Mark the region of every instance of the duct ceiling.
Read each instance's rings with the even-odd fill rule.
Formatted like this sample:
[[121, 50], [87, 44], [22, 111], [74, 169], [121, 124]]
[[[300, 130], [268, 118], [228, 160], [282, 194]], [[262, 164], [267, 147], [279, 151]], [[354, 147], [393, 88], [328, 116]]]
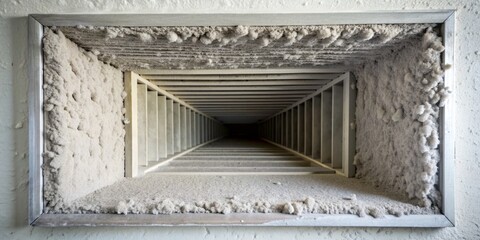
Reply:
[[327, 83], [357, 65], [397, 50], [403, 47], [405, 42], [416, 39], [431, 25], [423, 24], [404, 24], [400, 25], [363, 25], [252, 27], [241, 26], [223, 27], [93, 27], [84, 26], [72, 27], [57, 27], [65, 36], [103, 61], [124, 70], [132, 70], [201, 111], [225, 123], [255, 123], [284, 109], [318, 90]]

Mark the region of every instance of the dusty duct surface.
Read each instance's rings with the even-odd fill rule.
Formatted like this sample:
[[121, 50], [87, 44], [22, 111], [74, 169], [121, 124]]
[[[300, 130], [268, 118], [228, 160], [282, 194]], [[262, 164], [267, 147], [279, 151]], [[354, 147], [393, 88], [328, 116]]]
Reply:
[[[242, 213], [263, 213], [306, 214], [312, 213], [331, 214], [354, 214], [362, 217], [368, 215], [378, 218], [388, 215], [431, 214], [438, 213], [438, 207], [420, 207], [401, 193], [391, 193], [382, 188], [376, 188], [362, 180], [345, 177], [315, 170], [318, 166], [312, 164], [270, 144], [258, 140], [227, 138], [204, 146], [174, 160], [159, 169], [139, 178], [127, 178], [92, 193], [75, 201], [60, 212], [67, 213], [103, 213], [128, 214], [210, 213], [219, 214]], [[290, 168], [295, 165], [305, 171], [311, 171], [318, 174], [291, 175], [292, 173], [279, 168]], [[232, 173], [241, 174], [245, 168], [253, 168], [248, 175], [232, 175], [215, 171], [213, 167], [227, 170]], [[263, 175], [265, 170], [262, 166], [270, 166], [270, 171], [276, 168], [275, 175]], [[213, 173], [216, 175], [200, 175], [207, 172]]]
[[58, 27], [66, 36], [83, 48], [97, 54], [101, 60], [125, 70], [152, 68], [156, 69], [172, 69], [213, 68], [217, 69], [246, 68], [311, 67], [317, 66], [341, 64], [348, 65], [362, 63], [367, 60], [373, 60], [398, 47], [400, 43], [421, 33], [430, 25], [422, 24], [405, 24], [401, 25], [352, 25], [264, 27], [260, 26], [210, 27], [94, 27], [87, 26], [69, 27]]
[[[358, 90], [356, 119], [357, 143], [357, 177], [402, 194], [426, 207], [418, 211], [411, 207], [404, 211], [401, 206], [388, 208], [389, 201], [385, 201], [382, 210], [373, 210], [372, 214], [431, 213], [439, 205], [439, 197], [435, 188], [438, 181], [436, 174], [439, 159], [438, 112], [448, 94], [448, 89], [444, 89], [442, 83], [443, 71], [440, 62], [440, 54], [443, 50], [440, 39], [430, 30], [421, 38], [430, 25], [384, 25], [352, 26], [346, 25], [326, 27], [283, 27], [277, 28], [259, 27], [151, 28], [95, 28], [91, 27], [61, 28], [64, 33], [80, 46], [92, 52], [80, 58], [97, 63], [95, 55], [102, 60], [123, 69], [152, 68], [158, 69], [211, 68], [306, 67], [312, 67], [322, 65], [355, 64]], [[201, 205], [204, 210], [196, 211], [197, 204], [180, 198], [171, 200], [167, 195], [148, 195], [148, 188], [139, 188], [139, 181], [145, 181], [146, 185], [167, 184], [171, 179], [162, 179], [163, 183], [152, 177], [124, 181], [101, 190], [59, 212], [169, 213], [176, 212], [206, 212], [223, 213], [216, 207], [230, 204], [223, 195], [223, 203], [217, 203], [214, 199], [206, 205]], [[63, 175], [55, 157], [76, 149], [81, 154], [88, 154], [91, 146], [73, 145], [59, 145], [52, 149], [61, 149], [48, 154], [52, 160], [46, 172], [48, 179], [46, 199], [58, 206], [58, 196], [69, 196], [69, 200], [120, 180], [123, 173], [123, 139], [121, 88], [121, 73], [113, 68], [100, 64], [104, 70], [92, 75], [110, 74], [119, 82], [106, 87], [112, 90], [111, 102], [100, 102], [96, 107], [110, 106], [113, 129], [104, 135], [109, 138], [105, 146], [116, 147], [108, 161], [119, 161], [114, 164], [115, 175], [101, 176], [89, 171], [94, 187], [80, 188], [86, 191], [69, 195], [75, 189], [63, 190], [59, 186], [75, 172], [64, 172], [71, 175]], [[304, 212], [349, 213], [361, 215], [368, 209], [355, 207], [309, 208], [307, 196], [290, 195], [284, 199], [280, 193], [278, 198], [268, 201], [268, 212], [275, 211], [295, 213], [293, 202], [299, 202], [297, 208], [310, 209]], [[68, 129], [69, 121], [55, 123], [48, 127], [51, 135], [58, 129]], [[72, 62], [72, 66], [66, 64], [55, 70], [60, 73], [75, 66], [83, 66], [91, 71], [85, 63]], [[115, 202], [110, 198], [112, 191], [126, 193]], [[323, 204], [324, 198], [311, 193], [314, 203]], [[86, 82], [94, 89], [100, 88], [103, 81]], [[53, 91], [58, 83], [53, 82], [46, 85], [46, 92]], [[249, 199], [245, 203], [254, 206], [260, 201]], [[139, 194], [135, 200], [128, 194], [130, 190]], [[56, 114], [62, 116], [67, 114], [59, 108]], [[61, 56], [62, 64], [68, 63], [67, 57]], [[100, 161], [90, 164], [94, 166], [107, 163]], [[239, 207], [237, 212], [253, 211]], [[235, 189], [232, 182], [227, 184], [228, 189]], [[75, 124], [74, 132], [83, 134]], [[69, 48], [77, 49], [75, 45], [68, 43]], [[49, 140], [56, 143], [69, 140], [56, 140]], [[111, 143], [111, 139], [119, 139], [117, 143]], [[173, 207], [174, 211], [160, 210]], [[217, 210], [209, 210], [212, 204]], [[67, 91], [58, 94], [63, 97]], [[50, 109], [49, 115], [56, 112]], [[181, 209], [188, 203], [185, 211]], [[201, 191], [200, 187], [192, 190]]]
[[362, 180], [345, 178], [337, 175], [269, 176], [214, 176], [174, 175], [170, 176], [151, 174], [142, 178], [132, 179], [125, 179], [110, 186], [88, 195], [75, 201], [67, 211], [73, 213], [101, 213], [134, 214], [144, 213], [152, 214], [193, 213], [217, 213], [221, 214], [238, 213], [267, 213], [304, 214], [313, 213], [336, 214], [354, 214], [362, 217], [368, 215], [378, 218], [388, 215], [399, 216], [413, 214], [433, 214], [438, 213], [438, 208], [425, 208], [417, 206], [400, 194], [392, 194], [380, 189], [376, 189]]
[[123, 93], [123, 76], [122, 72], [99, 61], [95, 55], [86, 52], [64, 37], [62, 33], [57, 34], [47, 28], [44, 39], [44, 109], [46, 118], [45, 137], [46, 150], [44, 156], [44, 196], [46, 203], [46, 211], [58, 211], [74, 200], [102, 187], [109, 185], [123, 178], [124, 174], [124, 127], [122, 121]]
[[439, 146], [439, 110], [444, 104], [450, 91], [443, 86], [443, 70], [441, 66], [441, 53], [444, 49], [440, 37], [434, 32], [429, 30], [420, 41], [406, 42], [401, 51], [366, 64], [355, 71], [358, 90], [356, 116], [357, 154], [355, 160], [357, 168], [357, 177], [364, 178], [384, 187], [391, 187], [393, 191], [403, 192], [410, 198], [419, 200], [421, 205], [427, 206], [434, 205], [440, 206], [440, 196], [435, 186], [438, 182], [437, 165], [440, 159]]

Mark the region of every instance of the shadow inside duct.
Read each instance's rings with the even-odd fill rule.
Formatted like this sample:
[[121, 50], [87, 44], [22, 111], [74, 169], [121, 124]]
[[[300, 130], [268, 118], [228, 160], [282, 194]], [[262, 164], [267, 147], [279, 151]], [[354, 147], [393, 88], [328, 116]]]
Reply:
[[258, 125], [254, 124], [226, 124], [224, 125], [227, 129], [227, 131], [228, 137], [233, 138], [258, 139], [259, 137], [258, 131], [259, 133]]

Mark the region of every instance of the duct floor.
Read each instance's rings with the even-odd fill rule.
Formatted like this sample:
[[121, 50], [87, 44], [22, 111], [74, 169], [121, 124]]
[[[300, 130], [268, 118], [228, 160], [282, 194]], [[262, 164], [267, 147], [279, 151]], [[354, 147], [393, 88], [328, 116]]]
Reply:
[[[437, 209], [422, 208], [400, 195], [384, 189], [376, 188], [360, 179], [348, 178], [334, 174], [322, 174], [330, 171], [315, 166], [281, 149], [262, 141], [226, 139], [202, 147], [171, 162], [157, 171], [138, 178], [127, 178], [114, 184], [96, 191], [75, 201], [70, 209], [62, 211], [67, 212], [132, 214], [136, 213], [168, 214], [179, 213], [268, 213], [275, 212], [291, 214], [319, 213], [369, 215], [380, 217], [390, 214], [399, 216], [405, 214], [429, 214], [436, 213]], [[234, 171], [241, 172], [249, 174], [233, 174]], [[201, 174], [205, 170], [210, 174]], [[287, 174], [291, 170], [295, 174]], [[277, 173], [271, 171], [275, 168]]]
[[334, 173], [334, 171], [325, 168], [303, 159], [285, 150], [263, 141], [246, 138], [225, 138], [218, 141], [208, 144], [174, 160], [164, 166], [159, 168], [155, 173], [170, 174], [231, 174], [235, 175], [246, 174], [288, 174], [292, 175], [301, 174], [311, 174]]

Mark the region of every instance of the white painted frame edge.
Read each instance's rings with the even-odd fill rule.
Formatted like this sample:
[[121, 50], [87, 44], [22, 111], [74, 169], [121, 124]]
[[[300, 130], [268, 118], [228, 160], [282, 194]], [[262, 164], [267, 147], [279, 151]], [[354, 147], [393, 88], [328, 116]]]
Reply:
[[180, 13], [176, 14], [158, 14], [154, 13], [136, 14], [35, 14], [31, 15], [45, 26], [74, 26], [78, 25], [101, 26], [223, 26], [242, 25], [259, 26], [299, 25], [358, 24], [377, 24], [424, 23], [442, 23], [451, 15], [454, 10], [450, 9], [439, 10], [379, 11], [322, 12], [324, 13], [232, 13], [216, 13], [184, 14]]
[[454, 175], [455, 163], [455, 94], [455, 67], [454, 60], [455, 38], [455, 11], [444, 21], [442, 28], [442, 32], [445, 49], [443, 56], [443, 61], [445, 65], [450, 65], [452, 68], [445, 70], [444, 83], [446, 87], [450, 88], [451, 92], [450, 99], [440, 111], [440, 151], [441, 159], [439, 164], [440, 170], [440, 189], [442, 196], [442, 212], [446, 218], [450, 221], [451, 225], [455, 227], [455, 214], [454, 185], [455, 179]]
[[28, 21], [28, 97], [28, 128], [29, 140], [28, 144], [29, 176], [29, 195], [28, 221], [31, 225], [43, 212], [43, 176], [42, 172], [44, 143], [44, 125], [43, 102], [43, 58], [42, 47], [43, 25], [33, 18], [29, 16]]
[[[302, 14], [298, 13], [282, 14], [152, 14], [148, 17], [144, 14], [78, 14], [66, 15], [44, 14], [34, 14], [28, 16], [28, 67], [29, 87], [28, 92], [29, 122], [29, 200], [28, 223], [33, 226], [125, 226], [129, 225], [142, 226], [180, 226], [203, 225], [233, 226], [237, 225], [260, 226], [267, 225], [259, 221], [257, 214], [252, 215], [253, 219], [243, 218], [248, 219], [241, 224], [230, 223], [224, 218], [229, 217], [235, 218], [236, 214], [229, 216], [211, 214], [207, 215], [199, 214], [197, 221], [189, 220], [189, 213], [176, 218], [165, 216], [153, 218], [149, 215], [129, 215], [126, 222], [118, 221], [118, 215], [110, 214], [81, 215], [71, 214], [49, 214], [43, 213], [43, 182], [42, 173], [43, 133], [44, 135], [42, 106], [43, 98], [43, 69], [42, 48], [43, 26], [57, 25], [62, 26], [90, 25], [99, 26], [149, 26], [153, 25], [162, 26], [241, 25], [309, 25], [387, 23], [443, 23], [445, 47], [444, 61], [453, 67], [445, 73], [445, 84], [454, 92], [454, 45], [455, 9], [449, 9], [445, 10], [393, 11], [327, 13]], [[444, 196], [441, 215], [420, 215], [404, 216], [394, 220], [389, 216], [379, 219], [362, 218], [350, 215], [318, 215], [318, 219], [310, 215], [305, 216], [312, 221], [304, 221], [297, 219], [285, 221], [285, 215], [265, 214], [260, 216], [273, 217], [277, 221], [269, 221], [268, 226], [331, 226], [398, 227], [450, 227], [454, 226], [454, 151], [454, 102], [450, 100], [442, 111], [441, 122], [444, 127], [441, 132], [443, 139], [441, 146], [441, 191]], [[295, 19], [295, 22], [289, 22], [283, 19]], [[132, 220], [141, 221], [135, 224], [131, 223]]]
[[396, 227], [437, 228], [450, 226], [450, 222], [442, 215], [406, 215], [401, 217], [397, 217], [389, 215], [382, 218], [374, 218], [370, 216], [360, 217], [356, 215], [344, 214], [316, 214], [294, 215], [275, 213], [266, 214], [262, 213], [232, 213], [227, 215], [221, 214], [179, 214], [163, 215], [141, 214], [118, 215], [116, 214], [43, 214], [34, 224], [35, 226], [48, 227], [91, 227], [146, 226], [244, 226], [299, 227], [297, 226], [317, 227], [336, 227], [340, 226], [347, 227]]

